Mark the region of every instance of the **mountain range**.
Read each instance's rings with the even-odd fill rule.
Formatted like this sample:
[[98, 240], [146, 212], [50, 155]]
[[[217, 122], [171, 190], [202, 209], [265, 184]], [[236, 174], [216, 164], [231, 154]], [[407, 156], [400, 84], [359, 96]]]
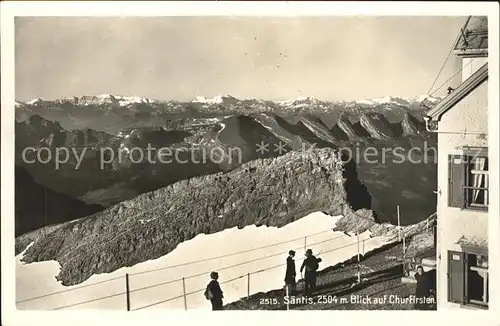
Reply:
[[[310, 97], [288, 101], [242, 100], [224, 94], [211, 99], [197, 98], [189, 102], [159, 101], [138, 97], [104, 95], [67, 98], [52, 101], [36, 100], [16, 104], [16, 164], [21, 174], [16, 173], [16, 185], [28, 184], [59, 194], [49, 205], [76, 208], [59, 214], [57, 218], [35, 217], [30, 210], [17, 210], [17, 205], [30, 204], [27, 196], [16, 197], [16, 226], [18, 250], [36, 238], [39, 244], [30, 247], [25, 261], [58, 260], [63, 266], [61, 278], [67, 284], [78, 283], [97, 272], [104, 272], [163, 255], [182, 242], [200, 233], [213, 232], [237, 225], [260, 224], [281, 226], [310, 212], [321, 210], [334, 214], [343, 202], [354, 210], [371, 209], [377, 222], [397, 223], [397, 204], [400, 208], [402, 225], [419, 223], [435, 211], [436, 165], [431, 151], [428, 162], [398, 162], [394, 149], [401, 149], [406, 155], [410, 149], [436, 146], [436, 135], [427, 132], [421, 117], [423, 100], [434, 103], [440, 100], [426, 97], [404, 98], [388, 97], [372, 100], [325, 102]], [[71, 155], [66, 163], [56, 167], [53, 163], [27, 162], [21, 157], [26, 147], [47, 148], [53, 156], [61, 147], [83, 155], [81, 162]], [[159, 150], [151, 152], [155, 161], [132, 159], [133, 148], [144, 149], [149, 147], [169, 149], [185, 161], [159, 162]], [[116, 256], [110, 248], [85, 240], [88, 233], [104, 242], [110, 236], [115, 246], [129, 248], [130, 255]], [[120, 157], [106, 157], [108, 163], [102, 166], [101, 151], [106, 148], [110, 152], [124, 154]], [[362, 154], [368, 150], [377, 151], [376, 162], [371, 161]], [[134, 226], [136, 241], [130, 241], [132, 235], [122, 227]], [[96, 250], [104, 254], [91, 258], [87, 255]], [[158, 206], [148, 214], [144, 209]], [[334, 159], [340, 152], [342, 163]], [[169, 238], [166, 244], [157, 240]], [[146, 245], [153, 250], [146, 254]], [[83, 272], [73, 277], [76, 270]]]
[[247, 99], [241, 100], [229, 95], [220, 95], [210, 99], [199, 97], [190, 102], [168, 101], [161, 101], [135, 96], [116, 96], [108, 94], [94, 96], [71, 97], [47, 101], [38, 98], [27, 102], [16, 102], [16, 121], [23, 121], [35, 113], [47, 119], [60, 122], [62, 127], [66, 129], [74, 129], [89, 128], [116, 134], [123, 128], [129, 127], [152, 126], [161, 126], [171, 120], [232, 114], [274, 113], [284, 117], [292, 117], [307, 114], [312, 114], [322, 119], [325, 124], [330, 128], [335, 124], [340, 114], [357, 117], [361, 113], [384, 112], [388, 120], [392, 122], [400, 120], [400, 115], [406, 112], [413, 113], [423, 110], [422, 105], [424, 100], [430, 103], [438, 102], [438, 98], [419, 96], [412, 98], [399, 98], [387, 96], [379, 99], [351, 101], [324, 101], [309, 97], [304, 97], [287, 101], [271, 101], [256, 99]]

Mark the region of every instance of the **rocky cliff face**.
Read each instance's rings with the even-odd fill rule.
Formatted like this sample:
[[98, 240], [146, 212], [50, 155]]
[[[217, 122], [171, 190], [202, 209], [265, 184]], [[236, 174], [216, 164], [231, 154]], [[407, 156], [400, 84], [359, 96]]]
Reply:
[[341, 117], [340, 117], [337, 123], [332, 129], [338, 129], [337, 134], [340, 130], [342, 132], [346, 135], [347, 139], [347, 140], [351, 140], [355, 141], [361, 139], [361, 136], [357, 134], [356, 130], [355, 130], [353, 125], [349, 120], [347, 117], [343, 116]]
[[[63, 266], [58, 277], [65, 285], [77, 284], [87, 279], [93, 274], [111, 272], [123, 266], [130, 266], [144, 261], [161, 257], [174, 249], [180, 243], [188, 240], [201, 233], [212, 233], [235, 227], [241, 228], [250, 224], [281, 227], [314, 211], [323, 211], [332, 215], [339, 214], [346, 205], [347, 195], [344, 184], [355, 180], [347, 180], [337, 153], [333, 150], [325, 148], [302, 152], [291, 152], [277, 158], [261, 159], [247, 163], [227, 173], [222, 173], [184, 180], [153, 192], [143, 194], [131, 200], [123, 202], [93, 215], [52, 228], [52, 232], [37, 232], [38, 237], [28, 236], [36, 242], [26, 251], [24, 262], [55, 260]], [[26, 237], [19, 237], [17, 243], [26, 243]]]
[[386, 140], [396, 138], [393, 130], [391, 130], [389, 122], [386, 120], [384, 116], [380, 114], [373, 113], [371, 114], [365, 114], [361, 115], [360, 120], [361, 125], [370, 135], [372, 137], [379, 140]]
[[326, 142], [332, 144], [330, 145], [335, 145], [339, 144], [339, 140], [324, 124], [321, 120], [313, 117], [300, 117], [300, 122], [309, 130], [319, 139]]
[[288, 125], [283, 120], [276, 116], [272, 114], [264, 113], [260, 113], [256, 114], [252, 114], [252, 117], [261, 124], [272, 133], [281, 141], [287, 144], [294, 150], [299, 150], [303, 148], [303, 144], [305, 144], [305, 140], [299, 135], [297, 135], [288, 130], [284, 125]]
[[404, 135], [415, 135], [422, 134], [426, 132], [424, 124], [416, 119], [416, 118], [409, 114], [405, 114], [405, 115], [401, 123], [401, 125], [402, 131]]

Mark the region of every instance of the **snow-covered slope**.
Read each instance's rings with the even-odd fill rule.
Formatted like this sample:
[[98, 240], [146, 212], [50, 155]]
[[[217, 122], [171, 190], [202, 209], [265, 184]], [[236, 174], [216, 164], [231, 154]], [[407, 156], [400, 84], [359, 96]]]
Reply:
[[[17, 304], [18, 309], [51, 309], [124, 292], [125, 286], [125, 274], [130, 273], [131, 306], [132, 310], [172, 298], [178, 298], [149, 308], [170, 309], [184, 309], [182, 277], [185, 277], [186, 293], [195, 292], [187, 296], [187, 309], [197, 309], [210, 310], [210, 303], [203, 297], [203, 290], [209, 280], [209, 272], [218, 270], [226, 303], [237, 300], [247, 295], [248, 273], [252, 273], [250, 277], [250, 294], [282, 287], [285, 270], [285, 262], [288, 250], [296, 249], [296, 265], [299, 270], [304, 251], [304, 237], [307, 236], [307, 248], [311, 248], [315, 254], [323, 259], [320, 269], [348, 259], [357, 254], [357, 241], [355, 236], [349, 236], [342, 232], [331, 231], [340, 217], [333, 217], [317, 211], [281, 228], [251, 225], [241, 229], [233, 228], [209, 235], [201, 234], [190, 240], [182, 243], [174, 250], [161, 258], [144, 262], [131, 267], [120, 269], [108, 274], [94, 275], [83, 283], [75, 286], [67, 287], [56, 281], [55, 276], [59, 273], [60, 265], [54, 261], [26, 264], [21, 263], [22, 253], [16, 257], [16, 301], [83, 286], [97, 282], [116, 279], [112, 281]], [[109, 309], [126, 310], [126, 298], [124, 294], [75, 306], [66, 309]], [[362, 254], [385, 244], [385, 236], [370, 238], [370, 232], [366, 231], [360, 235], [360, 250]], [[175, 267], [173, 266], [225, 255], [226, 257]], [[161, 268], [165, 269], [136, 275], [131, 275]], [[175, 280], [172, 284], [154, 285]], [[143, 286], [150, 288], [139, 291]]]
[[236, 98], [230, 95], [229, 95], [220, 94], [212, 98], [208, 98], [201, 96], [197, 96], [192, 102], [196, 103], [215, 104], [220, 104], [228, 102], [236, 102], [240, 101]]
[[431, 96], [425, 95], [419, 95], [421, 96], [409, 97], [400, 97], [386, 96], [381, 98], [367, 99], [360, 100], [354, 101], [355, 103], [369, 105], [373, 105], [394, 104], [404, 106], [410, 106], [416, 103], [420, 103], [424, 101], [424, 100], [428, 101], [432, 103], [436, 103], [440, 99]]
[[[33, 99], [29, 101], [26, 102], [26, 104], [33, 105], [43, 102], [45, 102], [40, 98], [36, 98], [34, 99]], [[15, 101], [18, 103], [21, 103], [19, 102]]]
[[420, 96], [408, 97], [402, 97], [386, 96], [381, 98], [365, 99], [356, 100], [326, 101], [321, 100], [311, 97], [300, 97], [294, 100], [275, 101], [276, 104], [285, 107], [302, 107], [310, 105], [323, 106], [327, 106], [330, 102], [339, 105], [345, 105], [350, 106], [354, 105], [367, 106], [394, 105], [407, 106], [411, 106], [416, 103], [420, 103], [425, 100], [431, 103], [435, 103], [441, 99], [426, 95], [418, 95]]

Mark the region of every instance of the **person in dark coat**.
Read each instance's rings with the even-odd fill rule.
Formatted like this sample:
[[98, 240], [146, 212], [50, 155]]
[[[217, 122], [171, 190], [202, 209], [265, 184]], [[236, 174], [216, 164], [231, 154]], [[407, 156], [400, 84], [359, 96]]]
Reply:
[[217, 280], [218, 280], [218, 273], [213, 271], [210, 275], [211, 280], [207, 287], [207, 289], [211, 291], [212, 295], [212, 299], [210, 300], [212, 305], [212, 310], [223, 310], [223, 293]]
[[291, 250], [290, 249], [289, 254], [289, 255], [286, 260], [287, 264], [285, 275], [285, 280], [284, 278], [286, 288], [288, 288], [288, 295], [292, 295], [295, 290], [296, 286], [296, 271], [294, 258], [295, 254], [295, 251]]
[[416, 287], [415, 298], [416, 296], [417, 301], [414, 305], [414, 309], [419, 310], [428, 310], [429, 304], [423, 301], [429, 297], [431, 293], [431, 286], [429, 277], [428, 273], [424, 272], [423, 268], [420, 264], [417, 268], [417, 272], [414, 276], [417, 282]]
[[305, 281], [304, 288], [304, 295], [307, 296], [311, 294], [316, 288], [316, 283], [318, 264], [321, 260], [316, 258], [312, 253], [312, 249], [307, 249], [306, 256], [300, 269], [301, 274], [305, 268], [304, 281]]

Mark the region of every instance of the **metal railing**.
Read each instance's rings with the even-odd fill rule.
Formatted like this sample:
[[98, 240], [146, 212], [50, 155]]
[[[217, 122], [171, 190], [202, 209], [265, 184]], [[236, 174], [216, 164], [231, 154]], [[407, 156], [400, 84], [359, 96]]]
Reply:
[[[320, 235], [334, 230], [330, 228], [325, 230], [315, 233], [285, 241], [277, 242], [272, 244], [199, 260], [133, 273], [128, 273], [123, 276], [88, 284], [65, 290], [50, 293], [43, 295], [20, 300], [16, 302], [17, 304], [42, 299], [50, 296], [59, 295], [65, 293], [120, 280], [124, 281], [124, 291], [95, 298], [52, 308], [51, 310], [58, 310], [113, 298], [120, 296], [124, 296], [124, 301], [127, 311], [140, 310], [166, 303], [175, 300], [183, 299], [184, 309], [188, 310], [188, 297], [205, 291], [206, 287], [201, 288], [191, 291], [186, 291], [186, 280], [208, 275], [212, 270], [208, 270], [190, 275], [133, 289], [130, 285], [130, 278], [134, 276], [150, 273], [162, 271], [175, 267], [186, 266], [237, 255], [297, 241], [304, 238], [304, 247], [292, 248], [295, 250], [302, 249], [306, 250], [306, 246], [313, 246], [329, 242], [341, 238], [345, 238], [345, 234], [327, 239], [307, 244], [307, 240]], [[176, 295], [169, 298], [138, 307], [132, 308], [132, 294], [142, 291], [174, 283], [178, 283], [180, 288], [182, 288], [182, 294]], [[357, 246], [357, 270], [356, 274], [358, 282], [361, 282], [362, 268], [360, 255], [365, 257], [365, 242], [373, 238], [360, 240], [357, 232], [357, 241], [320, 252], [321, 254], [325, 254], [353, 246]], [[281, 263], [242, 274], [220, 283], [221, 285], [230, 283], [242, 279], [246, 279], [247, 285], [247, 299], [251, 294], [251, 276], [273, 270], [277, 268], [286, 266], [286, 263]], [[248, 264], [275, 257], [287, 254], [289, 250], [288, 250], [222, 267], [217, 269], [218, 271], [231, 269]], [[426, 228], [408, 238], [403, 235], [399, 241], [404, 243], [411, 238], [420, 233], [427, 232], [431, 225], [427, 223]], [[402, 255], [404, 264], [405, 252], [406, 248], [404, 248]], [[394, 230], [387, 233], [394, 235]], [[302, 258], [295, 261], [304, 260]]]

